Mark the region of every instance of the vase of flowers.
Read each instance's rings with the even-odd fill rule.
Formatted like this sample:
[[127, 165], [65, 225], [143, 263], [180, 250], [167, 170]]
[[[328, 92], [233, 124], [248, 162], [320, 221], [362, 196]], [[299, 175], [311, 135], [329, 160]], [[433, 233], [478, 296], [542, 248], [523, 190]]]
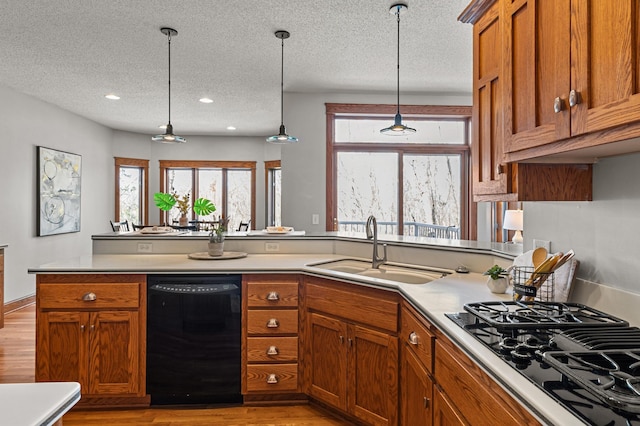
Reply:
[[220, 218], [219, 223], [210, 231], [209, 236], [208, 250], [209, 256], [215, 257], [224, 255], [224, 244], [225, 234], [227, 227], [228, 219]]
[[488, 270], [483, 274], [489, 276], [487, 281], [487, 285], [492, 293], [501, 294], [505, 293], [509, 285], [509, 278], [507, 270], [497, 265], [494, 265]]
[[177, 207], [180, 213], [179, 224], [181, 226], [188, 226], [189, 219], [187, 215], [191, 207], [198, 216], [206, 216], [216, 211], [215, 205], [209, 200], [205, 198], [199, 198], [195, 200], [192, 207], [190, 200], [190, 192], [180, 196], [176, 193], [154, 193], [154, 201], [157, 207], [164, 211], [170, 211], [174, 206]]

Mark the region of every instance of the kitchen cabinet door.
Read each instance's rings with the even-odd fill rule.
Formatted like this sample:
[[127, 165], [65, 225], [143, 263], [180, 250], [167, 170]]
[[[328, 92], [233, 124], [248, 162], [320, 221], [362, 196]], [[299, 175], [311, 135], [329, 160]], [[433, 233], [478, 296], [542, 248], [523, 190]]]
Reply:
[[606, 129], [640, 120], [640, 40], [640, 3], [636, 0], [595, 1], [583, 0], [571, 0], [571, 20], [572, 60], [571, 89], [576, 92], [576, 104], [571, 109], [571, 134], [577, 135]]
[[91, 313], [89, 329], [89, 353], [91, 354], [89, 362], [89, 393], [105, 395], [114, 394], [135, 394], [139, 392], [139, 355], [140, 347], [138, 338], [139, 322], [139, 313], [130, 311], [100, 311]]
[[349, 410], [358, 418], [369, 424], [378, 425], [397, 425], [398, 377], [398, 338], [393, 336], [364, 327], [350, 324], [349, 328], [348, 343], [348, 373], [349, 389], [347, 393]]
[[56, 311], [39, 313], [37, 325], [36, 358], [36, 382], [45, 381], [75, 381], [81, 383], [81, 394], [88, 393], [88, 348], [86, 334], [88, 333], [87, 326], [89, 314], [85, 312], [61, 312]]
[[408, 346], [404, 344], [401, 351], [401, 393], [400, 398], [402, 425], [420, 425], [429, 426], [432, 424], [433, 390], [433, 384], [427, 371], [418, 358]]
[[347, 367], [346, 363], [347, 355], [347, 327], [345, 322], [316, 313], [310, 313], [308, 318], [310, 332], [308, 336], [309, 346], [309, 365], [310, 383], [309, 394], [314, 397], [332, 406], [343, 410], [347, 410]]
[[570, 86], [570, 0], [539, 1], [531, 0], [519, 1], [507, 0], [502, 2], [504, 9], [504, 94], [504, 141], [505, 153], [550, 143], [570, 136], [570, 116], [568, 101]]
[[446, 396], [436, 387], [433, 394], [434, 399], [433, 410], [433, 426], [466, 426], [469, 424], [455, 409], [448, 400]]

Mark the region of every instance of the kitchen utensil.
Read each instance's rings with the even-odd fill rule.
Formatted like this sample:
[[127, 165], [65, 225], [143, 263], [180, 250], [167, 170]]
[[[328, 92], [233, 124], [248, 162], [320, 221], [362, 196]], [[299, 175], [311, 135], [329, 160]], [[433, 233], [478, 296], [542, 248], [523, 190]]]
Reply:
[[532, 256], [532, 260], [534, 268], [536, 268], [546, 260], [548, 255], [548, 251], [543, 247], [538, 247], [533, 251]]

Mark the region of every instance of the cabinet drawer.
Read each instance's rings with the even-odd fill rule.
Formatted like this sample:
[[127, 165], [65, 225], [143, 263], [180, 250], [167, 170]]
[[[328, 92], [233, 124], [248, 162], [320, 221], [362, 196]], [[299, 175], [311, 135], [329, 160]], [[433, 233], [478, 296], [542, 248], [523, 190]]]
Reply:
[[414, 353], [429, 372], [433, 372], [433, 352], [435, 337], [428, 329], [428, 327], [419, 320], [407, 308], [403, 307], [401, 313], [401, 326], [400, 337]]
[[257, 391], [262, 392], [266, 391], [283, 392], [283, 391], [294, 392], [298, 392], [298, 363], [292, 364], [283, 364], [261, 365], [252, 364], [247, 366], [247, 392]]
[[256, 334], [298, 334], [298, 309], [294, 310], [247, 310], [247, 332], [249, 335]]
[[273, 337], [247, 337], [247, 362], [297, 362], [298, 356], [298, 337]]
[[114, 308], [139, 308], [139, 283], [87, 283], [85, 284], [40, 284], [37, 290], [39, 307], [41, 309], [91, 309]]
[[298, 281], [286, 283], [278, 282], [249, 282], [247, 286], [247, 302], [249, 307], [298, 307]]

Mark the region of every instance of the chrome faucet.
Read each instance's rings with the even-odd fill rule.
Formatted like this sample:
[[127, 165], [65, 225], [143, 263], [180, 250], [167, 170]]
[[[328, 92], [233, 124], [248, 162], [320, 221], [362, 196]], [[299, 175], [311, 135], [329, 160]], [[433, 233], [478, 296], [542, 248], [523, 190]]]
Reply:
[[366, 224], [366, 235], [367, 239], [373, 239], [373, 247], [372, 264], [372, 268], [377, 269], [379, 268], [379, 266], [387, 262], [387, 245], [383, 243], [383, 256], [379, 257], [378, 253], [377, 224], [377, 219], [372, 215], [368, 217]]

